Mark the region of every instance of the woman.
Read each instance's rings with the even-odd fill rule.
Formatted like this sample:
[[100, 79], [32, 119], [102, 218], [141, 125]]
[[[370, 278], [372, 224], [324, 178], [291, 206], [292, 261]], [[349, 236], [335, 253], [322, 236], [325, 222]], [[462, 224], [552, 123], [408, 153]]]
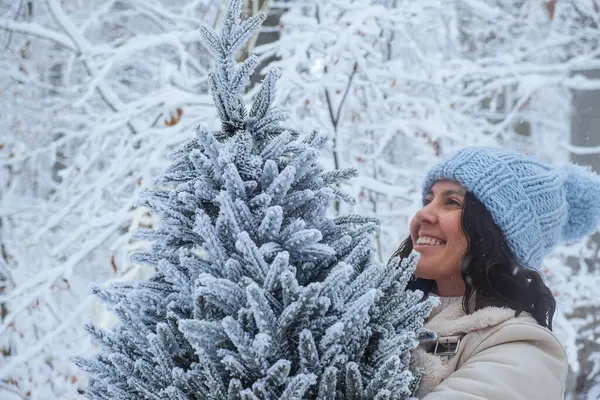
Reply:
[[556, 302], [539, 273], [543, 258], [560, 242], [582, 238], [595, 230], [600, 221], [600, 177], [585, 168], [573, 165], [556, 168], [536, 162], [521, 155], [497, 149], [471, 148], [461, 151], [429, 172], [423, 187], [423, 206], [410, 223], [410, 235], [402, 244], [394, 256], [406, 257], [414, 250], [421, 254], [414, 277], [409, 287], [439, 297], [440, 302], [427, 321], [426, 327], [437, 333], [437, 340], [424, 342], [414, 351], [414, 364], [424, 371], [418, 397], [425, 400], [514, 399], [563, 399], [568, 365], [564, 350], [551, 331]]

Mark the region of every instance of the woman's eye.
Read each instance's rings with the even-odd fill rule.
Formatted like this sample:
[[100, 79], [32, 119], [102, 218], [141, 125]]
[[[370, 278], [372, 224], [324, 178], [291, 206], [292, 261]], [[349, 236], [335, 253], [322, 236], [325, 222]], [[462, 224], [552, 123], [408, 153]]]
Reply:
[[447, 201], [449, 204], [458, 205], [460, 206], [462, 204], [456, 200], [452, 199], [448, 199]]
[[423, 206], [427, 205], [432, 202], [431, 201], [430, 199], [425, 199], [423, 202]]

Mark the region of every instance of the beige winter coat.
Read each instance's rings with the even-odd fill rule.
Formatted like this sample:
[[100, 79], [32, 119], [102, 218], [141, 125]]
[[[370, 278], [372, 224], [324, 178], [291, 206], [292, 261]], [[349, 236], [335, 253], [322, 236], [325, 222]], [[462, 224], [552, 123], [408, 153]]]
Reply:
[[[438, 333], [441, 343], [450, 342], [445, 348], [439, 343], [436, 356], [430, 348], [435, 346], [435, 342], [423, 342], [414, 352], [414, 363], [424, 368], [424, 375], [418, 395], [421, 400], [560, 400], [564, 399], [564, 388], [568, 369], [567, 358], [563, 348], [551, 331], [540, 326], [530, 314], [523, 313], [517, 318], [513, 309], [488, 307], [466, 315], [462, 309], [461, 298], [457, 298], [431, 318], [425, 326]], [[455, 344], [460, 337], [460, 343]]]

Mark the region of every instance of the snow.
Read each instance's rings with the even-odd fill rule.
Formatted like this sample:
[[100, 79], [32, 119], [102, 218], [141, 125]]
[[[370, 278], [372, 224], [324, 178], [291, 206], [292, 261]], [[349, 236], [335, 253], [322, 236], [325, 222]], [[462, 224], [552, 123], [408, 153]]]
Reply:
[[[93, 351], [82, 326], [90, 320], [108, 328], [116, 319], [90, 296], [90, 284], [146, 278], [153, 272], [129, 261], [128, 253], [149, 245], [130, 236], [139, 227], [158, 227], [159, 219], [137, 204], [139, 195], [167, 167], [166, 153], [191, 137], [198, 121], [210, 127], [218, 125], [207, 83], [210, 64], [196, 28], [203, 22], [215, 27], [220, 17], [221, 0], [163, 0], [87, 1], [71, 0], [36, 2], [31, 17], [13, 1], [1, 0], [0, 35], [5, 50], [0, 65], [0, 121], [5, 126], [0, 137], [0, 275], [0, 304], [7, 308], [0, 324], [0, 349], [12, 353], [0, 355], [0, 374], [18, 383], [0, 383], [0, 398], [23, 398], [28, 391], [33, 399], [75, 399], [74, 388], [86, 379], [66, 356]], [[559, 164], [573, 155], [599, 155], [599, 146], [575, 146], [570, 143], [571, 91], [599, 90], [600, 82], [585, 76], [586, 71], [600, 68], [600, 50], [590, 39], [599, 36], [588, 9], [577, 10], [558, 1], [553, 21], [548, 21], [545, 7], [531, 1], [522, 9], [517, 1], [471, 0], [444, 2], [305, 0], [288, 2], [265, 1], [274, 10], [287, 9], [280, 26], [264, 27], [263, 32], [283, 32], [280, 40], [255, 46], [260, 58], [283, 70], [277, 98], [292, 111], [292, 124], [306, 133], [314, 129], [331, 135], [332, 144], [321, 156], [329, 166], [357, 168], [362, 177], [340, 187], [358, 199], [356, 206], [342, 205], [330, 214], [356, 212], [380, 217], [383, 223], [378, 239], [381, 259], [386, 260], [407, 232], [408, 221], [420, 203], [420, 182], [427, 168], [462, 146], [474, 144], [513, 148]], [[599, 379], [600, 357], [594, 352], [588, 359], [579, 358], [583, 340], [595, 340], [597, 330], [580, 310], [600, 308], [597, 292], [600, 270], [591, 260], [598, 256], [592, 238], [585, 243], [559, 247], [547, 261], [546, 279], [557, 294], [556, 332], [567, 349], [570, 364], [575, 373], [595, 372], [585, 379]], [[530, 126], [527, 136], [516, 131], [516, 125]]]

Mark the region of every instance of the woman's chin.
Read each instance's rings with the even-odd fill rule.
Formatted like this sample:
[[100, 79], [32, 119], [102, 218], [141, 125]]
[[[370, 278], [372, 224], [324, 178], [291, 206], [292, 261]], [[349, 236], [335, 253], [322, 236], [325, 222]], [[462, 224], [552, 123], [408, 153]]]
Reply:
[[433, 257], [429, 255], [421, 255], [415, 271], [415, 274], [418, 278], [435, 280], [443, 276], [444, 265], [443, 261], [444, 261], [443, 257]]
[[416, 278], [435, 280], [438, 276], [438, 275], [435, 270], [432, 270], [432, 268], [422, 267], [417, 266], [415, 273]]

